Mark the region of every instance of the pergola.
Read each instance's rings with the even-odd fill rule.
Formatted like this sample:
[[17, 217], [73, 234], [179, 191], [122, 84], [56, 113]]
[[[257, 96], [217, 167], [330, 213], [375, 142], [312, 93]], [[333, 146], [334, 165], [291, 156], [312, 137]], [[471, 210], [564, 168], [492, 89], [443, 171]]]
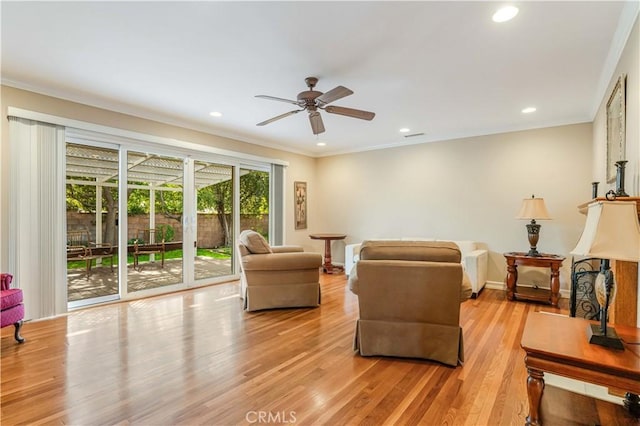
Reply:
[[[119, 165], [119, 154], [116, 150], [68, 143], [66, 147], [66, 184], [96, 186], [96, 242], [102, 242], [102, 187], [118, 187]], [[155, 197], [156, 191], [182, 191], [183, 179], [183, 160], [157, 155], [129, 151], [127, 158], [127, 175], [128, 181], [127, 188], [149, 190], [150, 198], [150, 228], [155, 227]], [[210, 186], [228, 180], [232, 178], [232, 167], [197, 161], [195, 165], [195, 186], [196, 190]]]

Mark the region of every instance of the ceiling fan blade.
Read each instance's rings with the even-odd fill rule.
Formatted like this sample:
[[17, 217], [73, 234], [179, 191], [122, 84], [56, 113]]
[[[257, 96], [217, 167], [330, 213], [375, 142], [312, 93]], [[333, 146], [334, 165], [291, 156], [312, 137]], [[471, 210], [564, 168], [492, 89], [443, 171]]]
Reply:
[[365, 120], [371, 120], [375, 117], [375, 113], [367, 111], [337, 106], [328, 106], [323, 109], [330, 113], [342, 115]]
[[326, 105], [334, 101], [350, 95], [354, 93], [353, 91], [345, 87], [341, 86], [338, 86], [333, 89], [316, 98], [316, 100], [320, 106]]
[[265, 99], [278, 101], [292, 104], [297, 105], [299, 105], [298, 101], [291, 100], [282, 98], [265, 95], [257, 95], [254, 97]]
[[325, 132], [325, 129], [323, 123], [322, 118], [319, 112], [315, 111], [313, 111], [309, 113], [309, 118], [312, 129], [314, 135]]
[[257, 126], [263, 126], [286, 117], [297, 113], [304, 110], [294, 110], [269, 119], [257, 124]]

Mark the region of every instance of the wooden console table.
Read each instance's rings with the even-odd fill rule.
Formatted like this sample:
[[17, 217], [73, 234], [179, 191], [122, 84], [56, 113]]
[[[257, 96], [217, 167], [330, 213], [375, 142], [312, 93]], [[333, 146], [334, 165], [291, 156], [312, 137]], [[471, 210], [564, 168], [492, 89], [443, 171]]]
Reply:
[[308, 236], [315, 240], [325, 240], [324, 260], [323, 267], [323, 272], [330, 274], [338, 273], [344, 271], [344, 268], [341, 266], [333, 265], [331, 255], [331, 241], [336, 240], [342, 240], [346, 238], [346, 234], [312, 234]]
[[[508, 300], [525, 300], [541, 302], [550, 304], [557, 308], [560, 294], [559, 270], [565, 257], [552, 254], [542, 254], [539, 256], [529, 256], [524, 252], [509, 252], [503, 254], [507, 262], [507, 275], [506, 279], [507, 293]], [[551, 270], [550, 285], [550, 289], [529, 289], [517, 286], [518, 274], [517, 265], [548, 268]]]
[[[540, 415], [540, 404], [544, 388], [544, 372], [551, 373], [636, 394], [640, 393], [640, 346], [627, 344], [640, 341], [640, 328], [615, 325], [616, 331], [625, 343], [625, 350], [616, 350], [588, 343], [587, 330], [591, 323], [587, 320], [567, 317], [562, 315], [536, 312], [530, 312], [527, 318], [520, 345], [526, 351], [525, 362], [528, 371], [527, 388], [529, 407], [529, 414], [526, 421], [526, 425], [534, 426], [543, 424]], [[624, 404], [638, 411], [637, 401], [633, 401], [628, 398]]]

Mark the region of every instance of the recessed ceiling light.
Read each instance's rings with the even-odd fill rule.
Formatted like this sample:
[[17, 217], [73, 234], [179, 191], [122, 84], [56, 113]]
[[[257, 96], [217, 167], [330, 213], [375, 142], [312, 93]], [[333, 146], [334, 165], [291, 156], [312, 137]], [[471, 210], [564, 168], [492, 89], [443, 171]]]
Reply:
[[222, 115], [222, 113], [215, 111], [211, 112], [210, 111], [210, 115], [213, 117], [221, 117]]
[[519, 10], [517, 7], [511, 6], [505, 6], [494, 13], [492, 18], [494, 22], [500, 23], [508, 21], [515, 17], [518, 14]]
[[410, 132], [410, 129], [408, 128], [403, 128], [399, 129], [399, 132], [403, 133], [407, 133]]
[[319, 142], [318, 141], [317, 146], [326, 146], [326, 143], [324, 142]]
[[535, 112], [537, 109], [534, 107], [529, 107], [522, 109], [522, 113], [526, 114]]
[[406, 135], [404, 135], [405, 138], [409, 138], [413, 137], [422, 136], [424, 135], [424, 132], [419, 132], [421, 133], [417, 133]]

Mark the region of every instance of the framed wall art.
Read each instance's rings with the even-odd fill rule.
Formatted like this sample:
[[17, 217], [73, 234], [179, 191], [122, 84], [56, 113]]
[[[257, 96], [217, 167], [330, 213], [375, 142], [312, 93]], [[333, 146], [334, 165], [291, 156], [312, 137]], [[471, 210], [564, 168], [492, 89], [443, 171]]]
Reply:
[[617, 171], [615, 163], [625, 159], [626, 115], [626, 75], [622, 74], [618, 79], [606, 106], [606, 114], [607, 124], [606, 128], [607, 136], [607, 156], [606, 177], [607, 183], [615, 182]]
[[294, 182], [294, 189], [295, 211], [295, 230], [303, 229], [307, 229], [307, 182]]

